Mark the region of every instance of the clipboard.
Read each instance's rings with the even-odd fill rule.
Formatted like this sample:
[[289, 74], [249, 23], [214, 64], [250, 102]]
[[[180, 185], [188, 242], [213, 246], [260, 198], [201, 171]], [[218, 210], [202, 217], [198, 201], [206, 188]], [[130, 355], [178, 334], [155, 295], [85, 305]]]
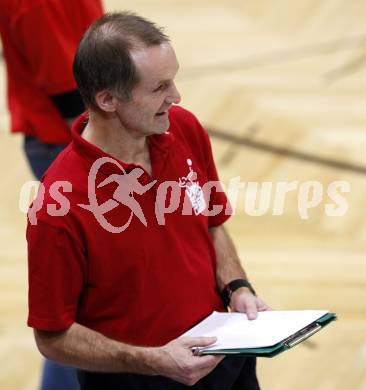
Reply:
[[328, 324], [337, 319], [336, 314], [334, 313], [328, 312], [308, 325], [291, 335], [276, 344], [257, 348], [235, 348], [229, 349], [217, 348], [219, 349], [211, 348], [210, 349], [204, 348], [194, 348], [193, 353], [196, 355], [226, 355], [242, 357], [265, 357], [270, 358], [288, 350], [299, 344], [324, 328]]

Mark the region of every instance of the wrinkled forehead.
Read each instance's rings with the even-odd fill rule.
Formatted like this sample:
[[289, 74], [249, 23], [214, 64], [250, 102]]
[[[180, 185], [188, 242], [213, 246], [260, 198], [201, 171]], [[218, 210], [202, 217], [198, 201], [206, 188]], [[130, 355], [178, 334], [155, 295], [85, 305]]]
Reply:
[[169, 42], [165, 42], [161, 44], [148, 47], [140, 47], [131, 51], [131, 56], [136, 66], [140, 79], [140, 83], [146, 83], [153, 84], [160, 81], [167, 80], [173, 80], [178, 70], [179, 65], [173, 48]]

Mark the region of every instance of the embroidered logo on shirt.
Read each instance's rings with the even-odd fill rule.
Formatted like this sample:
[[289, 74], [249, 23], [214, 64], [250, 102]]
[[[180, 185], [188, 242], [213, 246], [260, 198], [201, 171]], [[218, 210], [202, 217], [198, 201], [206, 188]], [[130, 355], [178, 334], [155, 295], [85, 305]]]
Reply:
[[206, 207], [206, 202], [203, 193], [202, 188], [196, 179], [197, 179], [197, 174], [192, 168], [192, 160], [187, 158], [188, 169], [189, 167], [189, 172], [186, 176], [179, 178], [179, 187], [184, 188], [188, 199], [189, 199], [196, 216], [200, 214], [204, 211]]

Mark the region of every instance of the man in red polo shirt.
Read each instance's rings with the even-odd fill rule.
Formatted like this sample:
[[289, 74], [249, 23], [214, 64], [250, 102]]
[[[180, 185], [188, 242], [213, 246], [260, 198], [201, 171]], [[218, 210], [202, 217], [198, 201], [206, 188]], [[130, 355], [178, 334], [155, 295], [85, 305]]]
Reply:
[[131, 13], [118, 13], [105, 16], [91, 26], [79, 45], [74, 63], [74, 74], [88, 111], [75, 122], [72, 133], [72, 142], [58, 158], [44, 177], [40, 193], [30, 210], [27, 234], [29, 254], [29, 325], [34, 327], [38, 348], [48, 358], [78, 367], [81, 389], [183, 389], [187, 384], [197, 389], [258, 389], [254, 358], [235, 359], [212, 356], [193, 356], [191, 347], [211, 345], [215, 338], [184, 338], [178, 337], [214, 310], [224, 311], [228, 305], [233, 311], [246, 312], [249, 318], [255, 318], [258, 310], [267, 310], [266, 304], [256, 296], [241, 266], [234, 247], [222, 224], [228, 219], [230, 212], [225, 195], [220, 188], [207, 133], [191, 113], [176, 105], [181, 101], [173, 80], [179, 68], [176, 56], [167, 36], [151, 22]]

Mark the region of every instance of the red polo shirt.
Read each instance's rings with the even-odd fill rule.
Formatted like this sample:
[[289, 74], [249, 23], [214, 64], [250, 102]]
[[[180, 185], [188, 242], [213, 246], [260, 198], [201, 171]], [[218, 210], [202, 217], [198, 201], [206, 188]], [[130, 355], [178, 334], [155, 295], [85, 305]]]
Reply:
[[45, 143], [67, 143], [71, 140], [69, 127], [48, 96], [69, 92], [77, 88], [72, 73], [72, 64], [76, 48], [81, 37], [91, 23], [103, 14], [101, 0], [0, 0], [0, 31], [7, 68], [8, 105], [11, 116], [11, 127], [13, 132], [20, 132], [36, 137]]
[[[59, 331], [68, 328], [72, 323], [77, 322], [112, 338], [137, 345], [161, 345], [177, 337], [214, 310], [224, 310], [217, 291], [215, 275], [215, 253], [208, 227], [222, 224], [228, 217], [224, 211], [215, 216], [208, 216], [198, 210], [191, 209], [190, 215], [181, 215], [184, 203], [191, 204], [200, 197], [196, 190], [207, 182], [218, 180], [207, 133], [192, 114], [180, 107], [173, 107], [170, 111], [170, 127], [167, 133], [149, 137], [152, 168], [152, 178], [144, 170], [138, 178], [138, 184], [144, 186], [156, 180], [155, 184], [146, 192], [140, 191], [137, 186], [133, 195], [144, 214], [146, 225], [126, 204], [116, 203], [103, 215], [110, 226], [121, 227], [131, 219], [128, 228], [118, 233], [112, 233], [99, 223], [93, 212], [79, 204], [90, 205], [88, 194], [88, 177], [92, 164], [101, 157], [110, 157], [110, 161], [102, 165], [96, 175], [96, 198], [99, 205], [118, 197], [118, 182], [102, 183], [111, 175], [122, 175], [121, 166], [127, 175], [135, 170], [137, 166], [116, 160], [82, 138], [80, 134], [85, 126], [87, 117], [80, 117], [75, 123], [72, 135], [73, 141], [58, 158], [47, 172], [44, 179], [45, 194], [42, 208], [35, 215], [38, 224], [28, 224], [27, 234], [29, 258], [29, 326], [42, 330]], [[157, 205], [156, 200], [160, 185], [167, 181], [181, 183], [181, 193], [179, 205], [174, 212], [165, 215], [165, 224], [159, 223], [156, 214], [164, 205]], [[46, 205], [54, 204], [60, 209], [60, 196], [50, 195], [50, 186], [56, 181], [66, 181], [72, 184], [72, 192], [62, 192], [70, 203], [70, 211], [64, 216], [50, 216]], [[211, 194], [210, 205], [226, 205], [227, 199], [224, 193], [218, 191]]]

